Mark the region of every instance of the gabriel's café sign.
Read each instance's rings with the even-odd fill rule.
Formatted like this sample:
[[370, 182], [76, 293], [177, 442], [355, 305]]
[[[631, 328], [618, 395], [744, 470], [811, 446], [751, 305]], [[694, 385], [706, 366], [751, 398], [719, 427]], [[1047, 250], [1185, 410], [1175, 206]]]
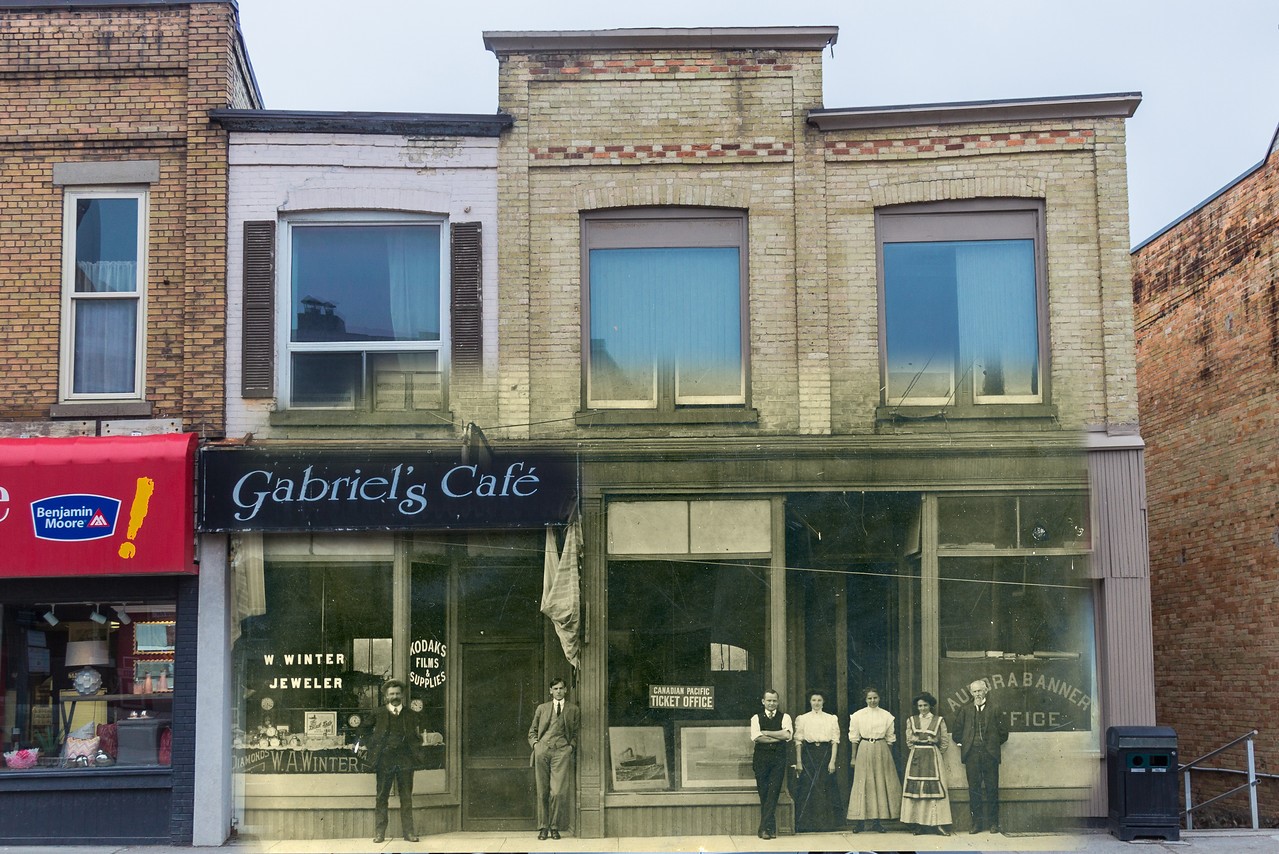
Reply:
[[415, 450], [398, 451], [308, 448], [208, 448], [201, 450], [198, 525], [201, 531], [429, 530], [533, 527], [567, 520], [575, 499], [575, 471], [571, 458], [531, 454], [494, 455], [482, 462], [460, 460], [458, 454]]

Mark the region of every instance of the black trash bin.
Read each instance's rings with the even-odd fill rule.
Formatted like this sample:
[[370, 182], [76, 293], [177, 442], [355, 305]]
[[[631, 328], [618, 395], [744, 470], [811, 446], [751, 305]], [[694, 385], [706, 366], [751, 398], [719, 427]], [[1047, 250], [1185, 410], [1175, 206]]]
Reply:
[[1176, 731], [1168, 727], [1148, 726], [1113, 726], [1107, 729], [1107, 753], [1109, 812], [1109, 831], [1122, 841], [1130, 841], [1137, 837], [1161, 837], [1166, 840], [1179, 841], [1180, 817], [1177, 789], [1178, 752]]

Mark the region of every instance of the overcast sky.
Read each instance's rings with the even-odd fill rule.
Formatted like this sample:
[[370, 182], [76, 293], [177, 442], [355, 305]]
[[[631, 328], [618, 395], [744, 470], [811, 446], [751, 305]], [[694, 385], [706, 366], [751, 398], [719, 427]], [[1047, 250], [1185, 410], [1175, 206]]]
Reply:
[[1145, 239], [1259, 162], [1279, 125], [1279, 4], [1271, 0], [1012, 0], [841, 0], [747, 0], [714, 5], [687, 0], [648, 0], [633, 4], [518, 0], [306, 0], [239, 0], [241, 25], [266, 106], [270, 109], [490, 113], [497, 109], [497, 59], [482, 46], [485, 30], [544, 30], [661, 27], [836, 25], [840, 37], [823, 65], [826, 108], [1140, 91], [1145, 99], [1127, 128], [1132, 243]]

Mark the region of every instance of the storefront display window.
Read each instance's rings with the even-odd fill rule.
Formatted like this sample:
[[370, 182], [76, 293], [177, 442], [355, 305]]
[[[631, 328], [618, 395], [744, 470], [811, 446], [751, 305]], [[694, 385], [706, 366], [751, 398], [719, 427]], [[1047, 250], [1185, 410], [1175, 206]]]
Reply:
[[93, 770], [167, 766], [171, 762], [174, 733], [172, 709], [175, 673], [176, 604], [171, 601], [142, 602], [26, 602], [5, 604], [0, 610], [0, 679], [4, 687], [0, 705], [5, 733], [3, 773], [71, 769]]
[[[394, 603], [397, 576], [391, 562], [328, 560], [316, 562], [267, 559], [262, 572], [265, 612], [243, 619], [238, 647], [243, 703], [233, 736], [238, 770], [249, 775], [352, 775], [373, 774], [361, 745], [368, 742], [383, 683], [395, 676], [406, 679], [410, 704], [426, 715], [433, 742], [417, 752], [421, 771], [444, 769], [445, 679], [447, 648], [444, 635], [447, 570], [428, 564], [414, 564], [410, 575], [411, 603], [410, 638], [397, 640]], [[423, 792], [443, 786], [442, 776], [434, 785], [417, 787]], [[398, 674], [396, 663], [407, 663], [407, 674]], [[300, 783], [284, 783], [284, 789], [296, 788]]]
[[766, 635], [767, 567], [761, 562], [614, 561], [609, 568], [608, 723], [612, 789], [620, 791], [753, 786], [750, 768], [751, 746], [746, 726], [764, 688]]

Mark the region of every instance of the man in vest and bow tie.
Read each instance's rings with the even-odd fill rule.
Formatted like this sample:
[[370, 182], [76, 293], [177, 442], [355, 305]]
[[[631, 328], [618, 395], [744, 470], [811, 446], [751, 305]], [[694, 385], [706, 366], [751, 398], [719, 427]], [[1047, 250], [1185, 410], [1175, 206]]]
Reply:
[[993, 833], [1001, 832], [999, 824], [999, 772], [1002, 744], [1008, 740], [1008, 729], [1003, 715], [988, 702], [989, 686], [984, 680], [976, 680], [968, 686], [974, 703], [962, 706], [956, 715], [951, 733], [952, 740], [961, 746], [961, 761], [965, 766], [969, 787], [969, 804], [972, 823], [969, 833], [978, 833], [988, 830]]
[[421, 714], [406, 706], [404, 702], [404, 684], [398, 680], [389, 680], [383, 687], [385, 702], [374, 714], [373, 732], [370, 741], [368, 759], [376, 774], [375, 835], [373, 842], [378, 843], [385, 841], [388, 821], [390, 791], [393, 783], [398, 791], [400, 803], [400, 819], [404, 837], [407, 842], [418, 842], [414, 827], [412, 802], [415, 747], [422, 743], [422, 733], [425, 728]]
[[567, 686], [563, 678], [555, 678], [549, 684], [551, 700], [538, 706], [534, 713], [528, 733], [528, 739], [533, 752], [531, 761], [535, 771], [537, 806], [538, 840], [560, 839], [560, 832], [567, 824], [566, 803], [580, 723], [580, 712], [578, 707], [566, 701]]
[[775, 690], [769, 689], [763, 693], [762, 702], [764, 711], [752, 716], [750, 727], [751, 737], [754, 744], [753, 767], [760, 803], [761, 816], [757, 835], [762, 839], [773, 839], [777, 834], [775, 814], [787, 766], [787, 744], [793, 738], [793, 724], [790, 716], [781, 712], [779, 695]]

